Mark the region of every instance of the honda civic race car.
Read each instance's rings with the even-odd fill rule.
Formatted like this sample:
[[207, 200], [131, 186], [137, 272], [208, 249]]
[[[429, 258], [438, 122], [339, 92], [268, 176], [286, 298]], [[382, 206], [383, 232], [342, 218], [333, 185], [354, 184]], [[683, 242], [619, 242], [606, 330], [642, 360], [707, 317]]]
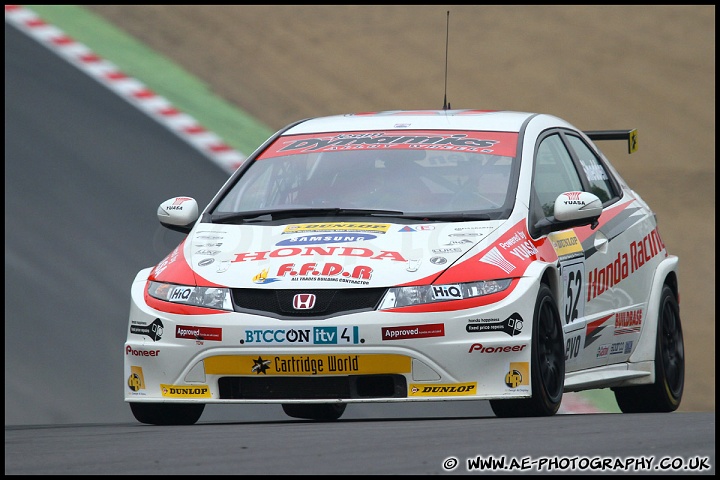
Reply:
[[670, 412], [679, 408], [684, 386], [684, 351], [679, 309], [678, 258], [667, 253], [652, 210], [623, 180], [594, 142], [626, 140], [630, 154], [638, 147], [636, 130], [583, 131], [552, 115], [519, 112], [442, 109], [435, 111], [397, 111], [341, 115], [303, 120], [283, 128], [264, 143], [237, 169], [203, 210], [191, 196], [173, 197], [160, 205], [157, 215], [161, 224], [188, 236], [157, 265], [140, 270], [131, 286], [131, 305], [124, 357], [124, 397], [137, 421], [151, 425], [197, 423], [206, 404], [275, 403], [291, 418], [338, 420], [350, 403], [488, 400], [497, 417], [548, 416], [557, 413], [564, 392], [612, 388], [622, 412]]

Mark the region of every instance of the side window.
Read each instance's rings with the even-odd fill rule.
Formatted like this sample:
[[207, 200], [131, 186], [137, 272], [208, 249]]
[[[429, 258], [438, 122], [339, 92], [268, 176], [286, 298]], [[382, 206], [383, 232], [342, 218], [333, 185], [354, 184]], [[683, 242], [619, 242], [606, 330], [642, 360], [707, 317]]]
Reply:
[[583, 191], [582, 183], [571, 157], [559, 135], [553, 134], [543, 139], [539, 145], [537, 150], [534, 171], [533, 188], [542, 210], [542, 214], [547, 217], [552, 216], [554, 212], [554, 202], [561, 193], [569, 191]]
[[583, 142], [581, 138], [570, 135], [566, 136], [580, 161], [583, 169], [590, 184], [590, 192], [596, 195], [604, 204], [618, 195], [610, 179], [610, 175], [592, 150]]

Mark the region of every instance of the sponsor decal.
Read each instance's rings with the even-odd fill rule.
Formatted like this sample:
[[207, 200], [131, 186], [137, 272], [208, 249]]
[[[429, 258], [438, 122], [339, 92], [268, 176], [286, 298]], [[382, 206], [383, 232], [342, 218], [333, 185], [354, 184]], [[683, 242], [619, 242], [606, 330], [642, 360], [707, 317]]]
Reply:
[[481, 226], [460, 227], [458, 227], [454, 228], [455, 231], [474, 230], [492, 230], [496, 227], [492, 226], [486, 226]]
[[559, 259], [569, 258], [582, 255], [583, 251], [582, 245], [575, 233], [574, 230], [569, 230], [562, 232], [554, 232], [549, 234], [548, 238]]
[[601, 181], [608, 180], [608, 177], [602, 165], [597, 164], [593, 165], [587, 165], [583, 163], [582, 167], [585, 172], [587, 177], [589, 181]]
[[372, 276], [373, 269], [368, 266], [360, 265], [352, 266], [347, 272], [341, 264], [333, 263], [320, 264], [313, 262], [297, 266], [292, 263], [283, 264], [278, 269], [275, 277], [284, 277], [289, 276], [292, 281], [332, 281], [367, 285]]
[[209, 387], [207, 385], [189, 386], [160, 384], [162, 397], [179, 398], [210, 398], [211, 396]]
[[474, 244], [474, 242], [468, 239], [464, 239], [460, 240], [453, 240], [443, 245], [450, 245], [469, 244]]
[[610, 345], [609, 354], [610, 355], [624, 354], [624, 346], [625, 342], [615, 342]]
[[218, 250], [201, 249], [194, 253], [197, 255], [207, 255], [212, 256], [216, 255], [221, 252]]
[[614, 335], [620, 335], [640, 332], [642, 324], [643, 314], [643, 310], [640, 309], [633, 310], [615, 313], [615, 326]]
[[514, 389], [523, 386], [529, 385], [529, 362], [510, 362], [509, 370], [504, 379], [505, 383], [509, 388]]
[[447, 259], [444, 257], [439, 256], [435, 256], [430, 258], [430, 263], [437, 265], [442, 265], [446, 263], [447, 263]]
[[569, 361], [573, 360], [577, 358], [579, 354], [582, 337], [581, 335], [575, 335], [567, 338], [566, 343], [565, 360]]
[[536, 258], [538, 251], [535, 245], [527, 236], [525, 232], [518, 230], [509, 238], [507, 240], [498, 242], [498, 245], [523, 261], [529, 260], [533, 260]]
[[136, 392], [142, 389], [145, 389], [145, 385], [143, 372], [141, 367], [131, 366], [130, 369], [131, 372], [127, 382], [128, 387], [131, 391]]
[[228, 260], [222, 260], [218, 266], [218, 267], [216, 271], [218, 273], [222, 273], [228, 270], [228, 269], [230, 265], [230, 261]]
[[183, 286], [179, 286], [171, 287], [170, 285], [171, 291], [167, 298], [169, 302], [183, 303], [187, 302], [193, 293], [196, 287]]
[[206, 266], [211, 264], [214, 263], [215, 260], [212, 258], [207, 258], [198, 262], [198, 266]]
[[447, 235], [450, 237], [478, 237], [483, 236], [485, 235], [481, 233], [471, 232], [466, 232], [462, 233], [457, 233]]
[[624, 354], [628, 354], [631, 353], [633, 344], [633, 343], [632, 339], [631, 341], [626, 341], [625, 343], [625, 347]]
[[358, 233], [360, 234], [346, 234], [324, 235], [309, 235], [291, 238], [276, 243], [276, 246], [285, 246], [306, 245], [321, 244], [358, 242], [376, 239], [377, 235]]
[[153, 341], [157, 341], [161, 339], [163, 334], [163, 325], [162, 321], [158, 317], [149, 325], [130, 325], [130, 333], [135, 334], [142, 335], [150, 337]]
[[650, 233], [638, 241], [629, 242], [629, 251], [618, 252], [616, 259], [600, 269], [596, 268], [588, 273], [588, 279], [587, 300], [590, 301], [621, 282], [663, 251], [665, 247], [655, 227]]
[[517, 267], [513, 264], [504, 257], [497, 247], [493, 247], [490, 251], [480, 258], [481, 262], [490, 264], [495, 266], [501, 269], [506, 273], [510, 273]]
[[165, 210], [171, 211], [174, 210], [183, 210], [183, 205], [182, 205], [184, 202], [192, 200], [192, 198], [186, 197], [176, 197], [172, 205], [165, 206]]
[[434, 299], [439, 300], [455, 300], [462, 299], [463, 297], [460, 285], [443, 285], [439, 286], [432, 286], [432, 292]]
[[583, 192], [577, 191], [571, 192], [564, 192], [565, 200], [562, 201], [566, 205], [580, 205], [585, 206], [586, 202], [580, 199], [580, 194]]
[[515, 156], [517, 134], [501, 132], [438, 132], [412, 131], [408, 130], [399, 134], [395, 132], [347, 132], [328, 134], [321, 136], [308, 135], [304, 136], [295, 136], [290, 140], [280, 140], [263, 153], [263, 158], [279, 155], [298, 154], [310, 152], [382, 149], [414, 149], [470, 152], [475, 152], [511, 156]]
[[165, 257], [161, 262], [156, 265], [151, 273], [151, 277], [154, 276], [158, 276], [173, 263], [177, 260], [180, 250], [180, 246], [177, 246], [174, 250]]
[[421, 385], [423, 384], [410, 384], [408, 388], [408, 396], [462, 396], [475, 395], [477, 390], [477, 382], [471, 382], [469, 383], [445, 384]]
[[609, 351], [609, 345], [607, 344], [603, 344], [605, 345], [600, 345], [597, 350], [596, 357], [597, 358], [605, 357], [608, 355]]
[[409, 272], [414, 272], [418, 270], [420, 266], [422, 260], [420, 259], [411, 259], [407, 261], [407, 265], [406, 270]]
[[430, 324], [409, 326], [397, 327], [381, 327], [382, 340], [399, 340], [415, 338], [440, 337], [445, 336], [444, 324]]
[[213, 341], [222, 341], [222, 328], [209, 327], [191, 326], [177, 325], [175, 331], [176, 338]]
[[445, 248], [431, 249], [432, 253], [437, 254], [439, 254], [462, 253], [463, 249], [455, 247], [451, 248]]
[[501, 322], [498, 318], [478, 319], [470, 319], [468, 324], [466, 326], [466, 331], [470, 333], [479, 332], [502, 332], [511, 336], [514, 336], [522, 332], [524, 322], [519, 313], [515, 312], [509, 317]]
[[359, 374], [399, 374], [411, 372], [411, 358], [406, 356], [388, 354], [349, 354], [341, 355], [328, 354], [324, 355], [261, 355], [257, 356], [241, 355], [223, 355], [206, 358], [204, 362], [206, 375], [248, 375], [252, 374], [277, 376]]
[[284, 329], [270, 328], [245, 330], [244, 337], [240, 340], [240, 344], [255, 344], [269, 345], [273, 344], [290, 345], [324, 345], [357, 344], [366, 342], [359, 337], [359, 326], [342, 327], [323, 326], [321, 327], [303, 328], [303, 327]]
[[366, 258], [372, 260], [388, 260], [404, 262], [408, 261], [397, 251], [384, 251], [376, 252], [368, 248], [361, 247], [317, 246], [310, 246], [308, 247], [286, 247], [270, 251], [241, 253], [235, 254], [235, 258], [232, 262], [256, 261], [297, 256], [332, 256]]
[[481, 353], [499, 353], [520, 352], [524, 350], [527, 346], [527, 344], [517, 345], [512, 345], [484, 346], [479, 343], [475, 343], [470, 346], [468, 353], [472, 353], [474, 351]]
[[295, 224], [286, 226], [282, 233], [284, 234], [291, 233], [316, 232], [354, 232], [385, 233], [390, 229], [390, 224], [357, 223], [347, 222], [335, 222], [331, 223], [317, 223]]
[[159, 356], [159, 350], [155, 350], [135, 349], [128, 344], [125, 349], [126, 355], [144, 357], [154, 357]]
[[281, 280], [273, 277], [268, 279], [268, 268], [265, 268], [259, 273], [253, 277], [252, 282], [258, 284], [266, 284], [275, 282]]
[[293, 264], [284, 264], [280, 266], [275, 276], [268, 277], [269, 269], [265, 268], [261, 272], [254, 276], [252, 281], [257, 284], [267, 284], [283, 280], [279, 277], [290, 277], [291, 281], [329, 281], [358, 284], [367, 285], [372, 276], [373, 269], [368, 266], [353, 266], [352, 269], [345, 271], [342, 265], [335, 263], [320, 264], [312, 262], [301, 265], [297, 267]]

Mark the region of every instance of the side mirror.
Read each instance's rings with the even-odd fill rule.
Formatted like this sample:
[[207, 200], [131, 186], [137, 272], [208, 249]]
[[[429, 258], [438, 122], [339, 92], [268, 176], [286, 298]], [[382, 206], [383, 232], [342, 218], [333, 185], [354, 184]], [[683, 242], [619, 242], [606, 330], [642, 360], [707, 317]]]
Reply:
[[561, 193], [556, 199], [554, 205], [554, 216], [547, 218], [543, 218], [534, 225], [534, 230], [541, 235], [545, 235], [551, 232], [561, 230], [588, 225], [593, 229], [597, 227], [599, 218], [602, 213], [603, 209], [601, 200], [595, 195], [589, 192], [575, 191]]
[[157, 215], [158, 219], [163, 226], [172, 230], [184, 233], [189, 233], [199, 216], [199, 211], [197, 201], [190, 197], [174, 197], [167, 200], [160, 205], [157, 211]]
[[592, 193], [579, 191], [572, 192], [564, 192], [557, 197], [554, 204], [554, 215], [555, 219], [562, 222], [569, 221], [586, 219], [591, 220], [596, 219], [602, 214], [602, 203], [598, 197]]

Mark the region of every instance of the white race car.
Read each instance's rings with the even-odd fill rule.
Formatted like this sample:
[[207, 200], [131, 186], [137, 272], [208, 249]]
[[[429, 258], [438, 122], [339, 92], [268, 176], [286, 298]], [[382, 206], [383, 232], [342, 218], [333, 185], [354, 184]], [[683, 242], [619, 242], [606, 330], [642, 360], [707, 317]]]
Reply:
[[679, 312], [678, 257], [668, 254], [649, 206], [625, 183], [593, 141], [626, 139], [630, 154], [637, 148], [635, 130], [583, 132], [555, 116], [509, 111], [441, 110], [367, 113], [308, 119], [289, 125], [270, 138], [249, 157], [201, 212], [193, 197], [177, 196], [161, 204], [157, 214], [163, 226], [187, 233], [187, 237], [156, 266], [140, 270], [131, 287], [131, 306], [124, 359], [124, 398], [138, 421], [154, 425], [197, 423], [206, 404], [276, 403], [291, 417], [336, 421], [349, 403], [488, 400], [497, 417], [555, 415], [565, 392], [612, 387], [622, 412], [669, 412], [677, 409], [684, 389], [684, 348]]

